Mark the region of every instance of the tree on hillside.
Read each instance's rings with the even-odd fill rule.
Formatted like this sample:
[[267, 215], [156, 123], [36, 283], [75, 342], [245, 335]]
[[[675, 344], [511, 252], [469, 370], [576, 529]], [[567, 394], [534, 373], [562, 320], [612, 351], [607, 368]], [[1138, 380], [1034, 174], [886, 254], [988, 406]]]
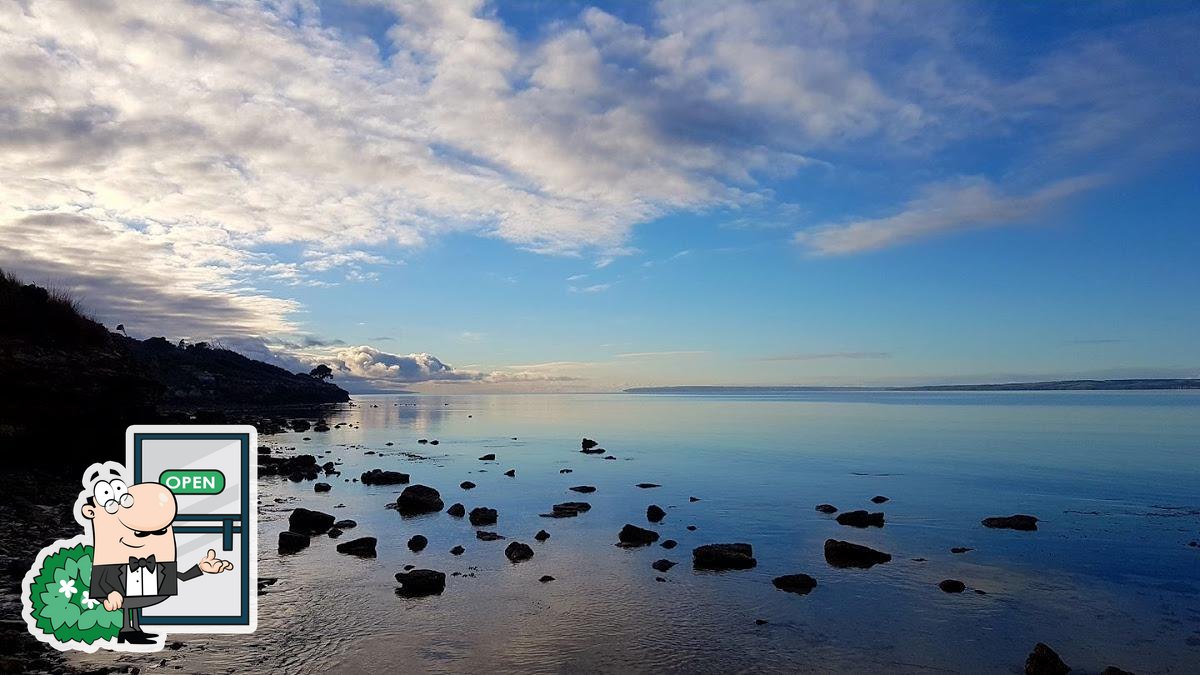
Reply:
[[320, 364], [309, 372], [309, 376], [321, 380], [331, 379], [333, 375], [332, 371], [326, 364]]

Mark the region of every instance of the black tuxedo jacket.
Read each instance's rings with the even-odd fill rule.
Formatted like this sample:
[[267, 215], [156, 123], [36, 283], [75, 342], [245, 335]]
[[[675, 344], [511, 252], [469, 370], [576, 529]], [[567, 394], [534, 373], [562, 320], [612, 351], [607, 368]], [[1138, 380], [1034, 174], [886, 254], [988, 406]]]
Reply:
[[[129, 568], [127, 564], [93, 565], [89, 592], [92, 599], [99, 601], [107, 597], [113, 590], [124, 596], [126, 595], [126, 578]], [[175, 560], [167, 562], [157, 562], [155, 572], [157, 579], [157, 596], [172, 596], [178, 593], [178, 580], [186, 581], [203, 575], [197, 564], [183, 572], [178, 572]]]

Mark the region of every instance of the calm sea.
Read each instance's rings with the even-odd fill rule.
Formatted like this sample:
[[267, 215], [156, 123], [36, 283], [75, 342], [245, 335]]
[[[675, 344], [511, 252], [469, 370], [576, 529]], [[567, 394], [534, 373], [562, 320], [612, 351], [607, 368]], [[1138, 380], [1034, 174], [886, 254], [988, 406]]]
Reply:
[[[1200, 393], [892, 393], [853, 392], [750, 396], [624, 395], [360, 396], [328, 417], [355, 427], [260, 438], [261, 442], [342, 462], [330, 493], [316, 494], [312, 482], [261, 481], [260, 576], [280, 578], [260, 599], [259, 633], [249, 637], [180, 638], [184, 648], [146, 657], [78, 656], [83, 663], [181, 666], [182, 671], [375, 672], [1019, 672], [1034, 643], [1047, 642], [1078, 672], [1097, 672], [1111, 664], [1140, 673], [1200, 671], [1200, 548], [1188, 544], [1200, 538]], [[343, 481], [374, 467], [398, 469], [441, 491], [444, 502], [498, 508], [497, 532], [534, 546], [535, 558], [513, 566], [502, 555], [506, 542], [478, 542], [466, 520], [439, 514], [407, 520], [385, 507], [403, 487], [370, 487]], [[273, 548], [291, 510], [301, 505], [359, 521], [343, 538], [372, 535], [379, 539], [379, 558], [366, 560], [336, 554], [333, 540], [319, 537], [302, 553], [281, 558]], [[713, 542], [751, 542], [759, 564], [754, 570], [724, 573], [693, 572], [691, 548]], [[468, 575], [450, 578], [443, 596], [409, 600], [394, 596], [394, 574], [407, 564]], [[868, 570], [834, 570], [822, 557], [826, 538], [846, 539], [889, 552], [894, 561]], [[813, 508], [821, 503], [885, 511], [887, 526], [865, 530], [843, 527]], [[680, 543], [676, 550], [616, 548], [618, 530], [627, 522], [655, 529]], [[1034, 533], [984, 529], [981, 518], [1015, 513], [1036, 514], [1042, 526]], [[820, 584], [807, 597], [776, 591], [773, 576], [803, 572]], [[593, 510], [574, 519], [539, 518], [553, 503], [583, 499]], [[579, 453], [582, 436], [597, 439], [616, 461]], [[966, 582], [967, 593], [945, 595], [935, 585], [948, 577]], [[646, 506], [660, 504], [669, 514], [658, 527], [645, 522]], [[418, 532], [431, 541], [424, 553], [412, 554], [404, 544]], [[650, 568], [660, 557], [681, 563], [665, 574]], [[589, 496], [566, 490], [575, 484], [599, 488]], [[553, 535], [545, 544], [532, 539], [541, 527]], [[878, 508], [868, 500], [876, 494], [891, 498]], [[447, 553], [456, 544], [467, 548], [460, 558]], [[469, 492], [458, 487], [465, 479], [479, 484]], [[416, 444], [418, 438], [439, 439], [438, 446]], [[495, 452], [496, 463], [476, 459]]]

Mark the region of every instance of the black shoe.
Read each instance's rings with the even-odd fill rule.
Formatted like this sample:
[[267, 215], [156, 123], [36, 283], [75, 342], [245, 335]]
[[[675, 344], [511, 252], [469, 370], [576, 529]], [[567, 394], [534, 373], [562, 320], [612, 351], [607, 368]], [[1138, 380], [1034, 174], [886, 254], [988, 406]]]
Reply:
[[122, 631], [118, 633], [117, 642], [138, 645], [154, 644], [157, 635], [150, 634], [140, 631]]

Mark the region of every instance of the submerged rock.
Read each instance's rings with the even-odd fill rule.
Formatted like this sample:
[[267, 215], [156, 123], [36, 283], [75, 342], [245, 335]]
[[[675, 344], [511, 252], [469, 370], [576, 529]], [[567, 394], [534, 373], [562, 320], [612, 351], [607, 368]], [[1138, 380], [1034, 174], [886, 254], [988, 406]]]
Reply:
[[343, 530], [336, 527], [334, 527], [329, 530], [327, 534], [329, 538], [333, 538], [335, 539], [341, 536], [344, 532]]
[[327, 492], [331, 491], [332, 487], [331, 485], [327, 483], [319, 482], [314, 485], [314, 491], [320, 493]]
[[695, 531], [697, 530], [697, 526], [693, 525], [689, 525], [685, 528], [689, 531]]
[[839, 524], [853, 527], [864, 528], [869, 526], [880, 527], [884, 527], [884, 513], [880, 512], [870, 513], [864, 510], [857, 510], [839, 514], [836, 519]]
[[880, 504], [888, 502], [889, 498], [885, 496], [879, 495], [875, 495], [877, 496], [872, 497], [870, 501], [876, 504]]
[[693, 497], [689, 497], [689, 502], [697, 502], [701, 501], [700, 498], [699, 498], [692, 496]]
[[1114, 666], [1108, 666], [1102, 671], [1101, 671], [1100, 675], [1134, 675], [1134, 673], [1119, 668]]
[[289, 531], [284, 531], [279, 533], [278, 548], [279, 554], [292, 554], [310, 546], [310, 537], [308, 534]]
[[793, 574], [789, 575], [785, 575], [774, 578], [772, 582], [777, 589], [792, 593], [804, 595], [809, 593], [816, 587], [817, 583], [814, 578], [806, 574]]
[[386, 485], [405, 484], [409, 482], [410, 475], [396, 471], [378, 469], [377, 468], [361, 474], [360, 479], [363, 484], [368, 485]]
[[968, 552], [975, 550], [970, 547], [952, 547], [950, 550], [951, 553], [956, 554], [960, 554]]
[[560, 475], [561, 474], [568, 474], [573, 472], [573, 469], [568, 468], [564, 468], [559, 470]]
[[465, 508], [463, 504], [459, 503], [455, 503], [447, 510], [447, 514], [451, 516], [460, 518], [465, 515]]
[[581, 450], [582, 453], [587, 454], [602, 454], [606, 451], [602, 448], [596, 447], [586, 448]]
[[661, 559], [652, 563], [651, 567], [657, 571], [666, 573], [678, 563], [665, 559]]
[[460, 488], [464, 490], [469, 490], [475, 488], [476, 484], [470, 481], [464, 481], [460, 484]]
[[1038, 642], [1027, 658], [1025, 666], [1025, 675], [1067, 675], [1071, 670], [1052, 649], [1043, 643]]
[[539, 514], [543, 517], [558, 518], [564, 518], [575, 517], [582, 513], [590, 510], [591, 506], [585, 502], [566, 502], [553, 505], [551, 513]]
[[446, 575], [438, 571], [426, 569], [414, 569], [408, 572], [396, 573], [395, 578], [402, 586], [396, 590], [396, 594], [405, 597], [418, 597], [430, 595], [439, 595], [444, 591]]
[[675, 548], [678, 544], [677, 540], [670, 539], [666, 539], [659, 545], [663, 548], [669, 550]]
[[419, 552], [425, 549], [428, 544], [428, 540], [424, 535], [417, 534], [410, 538], [406, 545], [412, 552]]
[[478, 540], [485, 541], [493, 541], [505, 539], [506, 537], [495, 532], [494, 532], [480, 530], [475, 532]]
[[966, 587], [962, 581], [951, 579], [942, 580], [938, 585], [939, 589], [947, 593], [960, 593], [964, 591]]
[[521, 542], [513, 541], [506, 548], [504, 553], [510, 562], [517, 563], [529, 560], [535, 555], [531, 547]]
[[493, 453], [489, 453], [479, 457], [479, 461], [493, 461], [496, 459], [496, 455]]
[[651, 505], [647, 507], [647, 520], [652, 523], [660, 523], [666, 515], [666, 512], [660, 507], [656, 505]]
[[516, 473], [515, 469], [511, 469], [506, 471], [502, 474], [508, 477], [515, 477]]
[[1029, 515], [1019, 514], [1003, 517], [990, 517], [986, 518], [981, 521], [982, 525], [988, 528], [997, 529], [1009, 529], [1023, 531], [1037, 531], [1037, 526], [1038, 518]]
[[815, 509], [817, 511], [826, 514], [832, 514], [837, 512], [838, 508], [830, 504], [824, 503], [816, 506]]
[[544, 575], [539, 578], [539, 582], [543, 583], [547, 583], [553, 581], [555, 581], [555, 577], [548, 575]]
[[757, 562], [753, 555], [752, 545], [745, 543], [729, 543], [727, 544], [708, 544], [693, 549], [693, 563], [694, 569], [718, 571], [748, 569], [755, 567]]
[[334, 516], [329, 514], [304, 508], [297, 508], [289, 515], [289, 529], [293, 532], [307, 534], [322, 534], [329, 530], [336, 520]]
[[627, 547], [646, 546], [658, 540], [660, 535], [656, 532], [638, 527], [631, 524], [626, 524], [619, 533], [619, 545]]
[[404, 515], [413, 515], [440, 511], [444, 505], [437, 490], [431, 487], [419, 484], [415, 484], [405, 488], [396, 501], [396, 508]]
[[472, 509], [469, 515], [469, 520], [471, 524], [475, 526], [494, 525], [498, 519], [498, 514], [496, 510], [488, 507], [477, 507]]
[[868, 547], [840, 540], [828, 539], [824, 545], [824, 552], [826, 560], [831, 566], [841, 568], [848, 568], [852, 567], [866, 569], [878, 564], [886, 563], [891, 561], [891, 555]]
[[449, 552], [453, 555], [458, 556], [463, 554], [465, 552], [465, 548], [460, 545], [455, 545]]
[[593, 486], [585, 485], [576, 486], [570, 487], [568, 489], [576, 492], [586, 494], [595, 492], [597, 488]]
[[637, 483], [636, 487], [644, 489], [648, 489], [662, 487], [658, 484], [648, 483]]
[[535, 535], [535, 541], [543, 542], [549, 539], [551, 535], [543, 529], [538, 531]]
[[341, 553], [363, 557], [376, 557], [376, 547], [377, 541], [375, 537], [364, 537], [352, 540], [337, 545], [336, 550]]

